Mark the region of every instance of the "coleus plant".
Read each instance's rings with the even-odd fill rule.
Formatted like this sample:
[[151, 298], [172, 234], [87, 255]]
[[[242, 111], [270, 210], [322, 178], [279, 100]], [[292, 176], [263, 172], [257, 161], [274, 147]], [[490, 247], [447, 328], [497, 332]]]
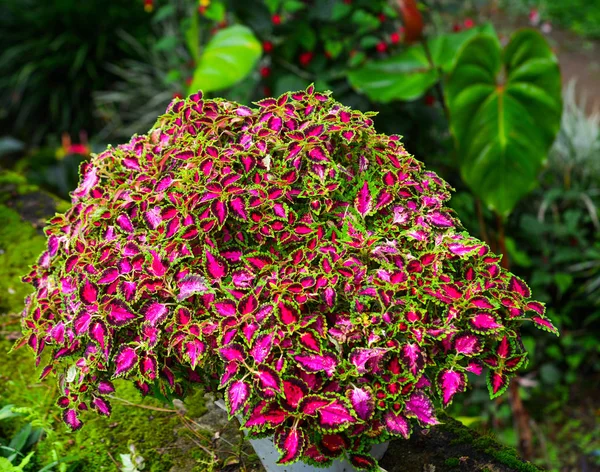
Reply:
[[52, 219], [46, 230], [48, 247], [25, 280], [36, 288], [27, 299], [22, 321], [24, 336], [17, 345], [29, 345], [39, 362], [47, 362], [41, 377], [56, 373], [62, 394], [57, 402], [69, 427], [80, 429], [85, 409], [109, 416], [114, 379], [131, 379], [144, 394], [184, 395], [195, 382], [224, 394], [229, 414], [242, 416], [242, 426], [254, 437], [273, 435], [284, 465], [299, 460], [321, 465], [345, 454], [358, 469], [374, 469], [377, 463], [368, 453], [371, 445], [395, 437], [409, 437], [413, 420], [424, 426], [436, 424], [435, 398], [445, 407], [467, 386], [467, 372], [479, 375], [486, 366], [490, 396], [499, 396], [527, 357], [517, 329], [524, 319], [548, 331], [557, 332], [524, 282], [499, 266], [499, 259], [484, 243], [468, 235], [445, 203], [450, 197], [450, 186], [406, 152], [399, 138], [376, 133], [371, 114], [351, 110], [310, 86], [307, 90], [264, 99], [251, 108], [220, 99], [206, 100], [200, 93], [174, 100], [147, 135], [134, 136], [129, 143], [105, 150], [83, 165], [80, 185], [72, 194], [72, 208]]

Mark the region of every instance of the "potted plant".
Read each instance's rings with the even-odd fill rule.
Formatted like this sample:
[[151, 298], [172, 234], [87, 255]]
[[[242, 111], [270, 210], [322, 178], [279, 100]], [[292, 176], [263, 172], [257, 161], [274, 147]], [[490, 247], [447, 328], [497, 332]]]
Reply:
[[527, 284], [499, 266], [499, 260], [484, 243], [468, 235], [445, 203], [450, 197], [450, 186], [404, 150], [399, 137], [378, 134], [373, 126], [372, 114], [348, 109], [311, 86], [307, 90], [261, 100], [254, 109], [221, 99], [207, 100], [199, 93], [173, 101], [148, 135], [134, 136], [129, 143], [108, 149], [81, 166], [81, 184], [72, 194], [72, 208], [52, 218], [46, 230], [48, 247], [25, 280], [36, 288], [27, 299], [22, 321], [24, 336], [17, 345], [29, 345], [40, 363], [45, 348], [52, 354], [41, 375], [57, 374], [62, 395], [57, 402], [66, 423], [74, 430], [81, 427], [85, 409], [109, 416], [113, 379], [130, 378], [144, 394], [184, 395], [195, 384], [223, 393], [229, 415], [242, 417], [242, 426], [252, 439], [272, 437], [282, 465], [297, 461], [322, 466], [344, 457], [358, 470], [376, 470], [377, 463], [370, 453], [372, 446], [396, 437], [409, 437], [412, 420], [426, 426], [436, 424], [434, 398], [444, 407], [467, 386], [467, 373], [480, 374], [485, 366], [492, 398], [504, 392], [512, 375], [527, 359], [517, 330], [524, 319], [555, 333], [542, 304], [531, 300]]

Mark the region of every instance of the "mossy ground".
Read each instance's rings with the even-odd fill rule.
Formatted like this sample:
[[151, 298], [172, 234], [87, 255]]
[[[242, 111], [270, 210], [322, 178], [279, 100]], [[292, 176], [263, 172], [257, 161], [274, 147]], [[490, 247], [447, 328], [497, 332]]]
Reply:
[[[172, 407], [152, 398], [143, 399], [137, 390], [126, 382], [117, 383], [116, 397], [124, 401], [113, 400], [113, 414], [110, 419], [92, 414], [87, 415], [85, 427], [76, 433], [69, 432], [60, 419], [60, 410], [54, 406], [57, 396], [57, 387], [52, 380], [39, 382], [39, 369], [35, 367], [32, 354], [27, 347], [8, 354], [19, 333], [19, 313], [22, 309], [24, 297], [30, 292], [30, 288], [19, 280], [46, 247], [45, 238], [39, 233], [44, 221], [62, 208], [52, 199], [50, 206], [36, 187], [29, 186], [17, 176], [4, 173], [0, 175], [0, 187], [9, 185], [14, 198], [3, 198], [0, 204], [0, 408], [10, 404], [21, 413], [21, 417], [0, 421], [0, 439], [8, 440], [27, 423], [45, 430], [44, 438], [35, 446], [35, 453], [26, 470], [37, 471], [60, 458], [70, 466], [64, 470], [75, 471], [120, 471], [120, 454], [129, 454], [129, 444], [133, 443], [146, 464], [145, 471], [158, 472], [173, 470], [211, 470], [214, 459], [199, 446], [210, 446], [210, 436], [186, 428], [182, 414]], [[188, 418], [198, 417], [204, 413], [203, 391], [198, 391], [184, 402]], [[19, 197], [29, 202], [27, 222], [22, 218]], [[172, 411], [159, 411], [148, 408], [160, 408]]]
[[[8, 355], [12, 343], [4, 338], [0, 343], [0, 363], [3, 367], [0, 374], [0, 407], [10, 404], [23, 413], [21, 419], [0, 422], [0, 437], [9, 438], [27, 422], [45, 429], [48, 433], [37, 446], [34, 458], [27, 470], [35, 470], [53, 462], [58, 457], [71, 457], [71, 462], [76, 465], [74, 470], [89, 471], [119, 471], [120, 455], [129, 453], [129, 444], [133, 443], [137, 451], [145, 460], [145, 471], [156, 472], [166, 472], [172, 470], [189, 470], [197, 463], [210, 463], [211, 457], [195, 444], [210, 445], [210, 438], [199, 431], [192, 432], [186, 428], [182, 414], [171, 405], [165, 405], [153, 398], [143, 398], [133, 386], [125, 381], [116, 382], [116, 399], [112, 401], [113, 413], [110, 418], [87, 414], [84, 428], [75, 433], [70, 433], [59, 418], [59, 409], [53, 405], [57, 397], [57, 388], [52, 380], [42, 382], [38, 380], [39, 370], [34, 367], [32, 356], [27, 347]], [[203, 396], [200, 390], [186, 400], [187, 417], [203, 413]], [[183, 461], [187, 464], [185, 469], [179, 467]]]

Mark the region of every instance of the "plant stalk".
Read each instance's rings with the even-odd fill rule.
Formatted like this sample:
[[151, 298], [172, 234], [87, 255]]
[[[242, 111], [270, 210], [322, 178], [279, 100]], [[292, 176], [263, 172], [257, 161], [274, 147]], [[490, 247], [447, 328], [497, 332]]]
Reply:
[[[519, 379], [517, 376], [509, 387], [509, 402], [512, 411], [514, 426], [518, 434], [519, 440], [519, 451], [525, 460], [530, 461], [533, 457], [533, 449], [532, 432], [530, 424], [530, 417], [522, 401], [519, 391]], [[498, 248], [502, 255], [501, 265], [505, 270], [510, 270], [510, 264], [508, 252], [506, 248], [504, 222], [501, 215], [496, 214]]]

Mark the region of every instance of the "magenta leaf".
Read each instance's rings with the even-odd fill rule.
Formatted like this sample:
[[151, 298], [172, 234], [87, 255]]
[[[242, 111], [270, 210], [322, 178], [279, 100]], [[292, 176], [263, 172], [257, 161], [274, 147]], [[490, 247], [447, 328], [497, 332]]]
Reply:
[[225, 397], [228, 411], [231, 416], [235, 415], [246, 403], [249, 399], [251, 388], [249, 384], [243, 381], [239, 380], [231, 383], [226, 390]]
[[443, 406], [446, 407], [451, 403], [452, 399], [456, 393], [465, 391], [467, 379], [464, 373], [455, 371], [451, 369], [446, 369], [441, 371], [440, 371], [437, 377], [437, 388], [442, 398]]
[[356, 420], [346, 405], [341, 400], [334, 400], [334, 401], [318, 409], [318, 426], [324, 430], [337, 431], [344, 427], [346, 427], [355, 422]]
[[515, 276], [512, 276], [509, 282], [509, 286], [508, 287], [510, 291], [518, 293], [521, 297], [526, 298], [530, 298], [531, 294], [529, 287], [522, 280]]
[[259, 366], [256, 372], [256, 375], [259, 381], [260, 385], [263, 389], [270, 389], [278, 392], [281, 391], [281, 381], [278, 374], [272, 369], [266, 366]]
[[531, 319], [536, 325], [545, 330], [558, 336], [559, 334], [557, 328], [546, 318], [539, 316], [535, 316], [531, 317]]
[[227, 264], [224, 259], [220, 257], [215, 255], [209, 250], [205, 250], [204, 252], [206, 260], [206, 271], [208, 275], [211, 279], [215, 279], [219, 280], [226, 276], [228, 272], [228, 268]]
[[256, 364], [260, 364], [264, 362], [269, 354], [273, 344], [273, 333], [266, 334], [262, 334], [257, 337], [250, 351], [250, 355], [254, 360]]
[[423, 369], [425, 364], [425, 361], [422, 354], [421, 349], [418, 344], [414, 343], [408, 343], [403, 346], [401, 353], [401, 359], [403, 363], [411, 374], [416, 377]]
[[334, 355], [326, 353], [322, 355], [312, 354], [294, 356], [294, 359], [299, 363], [302, 368], [308, 372], [318, 372], [322, 371], [326, 373], [328, 377], [331, 377], [335, 372], [338, 362]]
[[103, 272], [98, 280], [98, 284], [108, 284], [113, 282], [118, 278], [119, 274], [119, 270], [116, 268], [110, 268], [108, 269], [107, 269]]
[[475, 331], [484, 333], [487, 332], [499, 330], [503, 327], [497, 320], [495, 316], [490, 313], [484, 312], [479, 312], [472, 316], [469, 321], [471, 326]]
[[453, 340], [453, 346], [456, 352], [468, 356], [472, 356], [478, 354], [481, 350], [481, 344], [478, 337], [476, 335], [468, 333], [463, 333], [455, 336]]
[[281, 455], [280, 459], [276, 462], [279, 464], [291, 464], [299, 459], [306, 445], [307, 439], [305, 431], [297, 427], [279, 427], [274, 434], [274, 442]]
[[87, 333], [91, 322], [91, 314], [86, 311], [81, 311], [76, 317], [73, 322], [74, 329], [77, 335], [82, 335], [83, 333]]
[[358, 470], [376, 470], [377, 466], [377, 463], [373, 457], [365, 454], [356, 453], [352, 453], [348, 455], [351, 464]]
[[89, 305], [94, 303], [97, 301], [98, 289], [94, 284], [86, 280], [81, 287], [79, 292], [81, 299], [84, 303]]
[[169, 311], [168, 307], [164, 304], [156, 302], [151, 302], [144, 307], [142, 311], [144, 318], [151, 326], [155, 326], [164, 321]]
[[350, 356], [350, 362], [355, 365], [359, 373], [367, 373], [365, 372], [376, 370], [379, 363], [383, 357], [387, 353], [387, 349], [381, 348], [365, 349], [367, 348], [358, 348], [353, 350]]
[[310, 416], [316, 416], [319, 409], [331, 403], [333, 399], [323, 397], [316, 395], [310, 395], [303, 397], [298, 406], [298, 410], [304, 414]]
[[137, 365], [138, 357], [136, 351], [132, 348], [128, 346], [122, 346], [119, 350], [114, 359], [115, 363], [115, 370], [114, 377], [122, 376], [130, 372]]
[[219, 353], [224, 360], [228, 362], [233, 361], [243, 361], [246, 356], [244, 350], [242, 346], [238, 344], [232, 344], [230, 345], [219, 349]]
[[232, 361], [226, 364], [223, 375], [221, 377], [219, 386], [223, 387], [238, 373], [240, 365], [238, 362]]
[[409, 416], [416, 417], [422, 424], [433, 425], [438, 424], [438, 420], [436, 419], [433, 405], [429, 397], [423, 391], [415, 391], [405, 403], [405, 407], [406, 415]]
[[98, 392], [103, 395], [107, 395], [114, 392], [115, 390], [114, 386], [112, 382], [106, 381], [100, 381], [98, 384]]
[[299, 314], [297, 309], [292, 304], [288, 303], [280, 302], [278, 306], [278, 312], [281, 320], [284, 325], [290, 325], [296, 323], [299, 319]]
[[123, 326], [129, 323], [137, 317], [126, 305], [125, 303], [117, 300], [107, 306], [107, 319], [110, 325], [115, 326]]
[[362, 217], [367, 216], [371, 211], [373, 207], [373, 199], [369, 187], [368, 182], [365, 180], [355, 199], [354, 204], [355, 208]]
[[409, 421], [401, 414], [396, 412], [391, 411], [387, 411], [383, 418], [385, 426], [389, 433], [402, 436], [406, 439], [410, 436], [411, 428]]
[[307, 394], [308, 389], [305, 383], [298, 379], [287, 379], [283, 381], [283, 392], [285, 397], [286, 403], [290, 409], [295, 410], [298, 406], [303, 397]]
[[128, 233], [129, 233], [133, 232], [134, 228], [132, 223], [128, 215], [124, 213], [122, 213], [117, 217], [116, 222], [119, 227], [124, 231]]
[[205, 351], [206, 347], [204, 343], [199, 339], [194, 339], [184, 343], [184, 350], [186, 358], [188, 359], [192, 368], [195, 368], [198, 364], [200, 358]]
[[508, 388], [509, 382], [508, 376], [501, 371], [489, 370], [487, 377], [487, 383], [490, 396], [491, 399], [495, 398], [503, 394]]
[[204, 277], [197, 275], [189, 274], [179, 280], [177, 284], [179, 288], [178, 301], [184, 300], [194, 295], [208, 293], [210, 289], [206, 280]]
[[366, 388], [353, 387], [347, 391], [347, 397], [352, 405], [353, 408], [356, 413], [358, 418], [365, 421], [370, 419], [374, 411], [374, 399], [372, 393]]
[[231, 300], [223, 300], [212, 303], [214, 309], [219, 315], [224, 317], [235, 316], [237, 312], [237, 306], [235, 302]]
[[100, 414], [106, 416], [110, 416], [111, 412], [111, 407], [109, 403], [103, 399], [98, 397], [97, 397], [93, 399], [91, 403], [93, 408]]
[[72, 431], [76, 431], [80, 429], [83, 425], [82, 421], [79, 419], [78, 412], [74, 409], [68, 409], [63, 412], [63, 421], [70, 427]]

